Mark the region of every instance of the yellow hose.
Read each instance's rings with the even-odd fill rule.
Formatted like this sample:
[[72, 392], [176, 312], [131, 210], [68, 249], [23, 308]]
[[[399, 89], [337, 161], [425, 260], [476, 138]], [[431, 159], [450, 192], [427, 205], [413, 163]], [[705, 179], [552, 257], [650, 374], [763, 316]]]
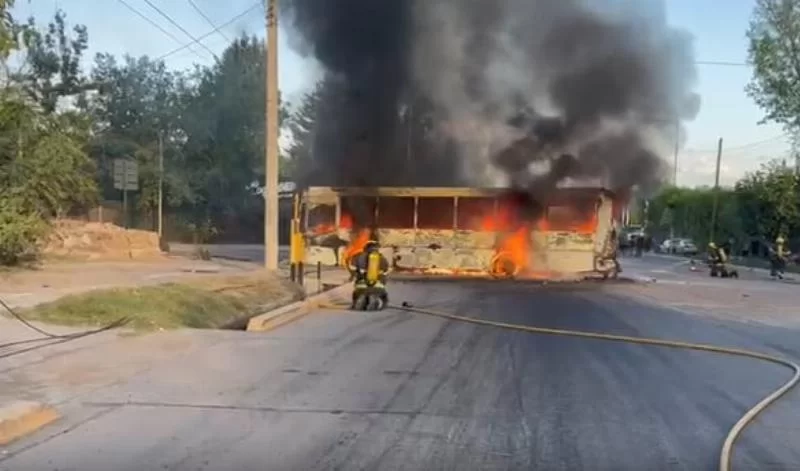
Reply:
[[[749, 350], [722, 347], [713, 345], [639, 337], [607, 334], [592, 332], [545, 328], [478, 319], [433, 310], [402, 306], [391, 305], [387, 308], [443, 318], [456, 321], [532, 333], [593, 339], [703, 351], [752, 358], [777, 364], [787, 367], [794, 372], [793, 376], [779, 388], [763, 399], [745, 413], [728, 432], [721, 450], [719, 460], [719, 471], [731, 471], [734, 444], [744, 429], [764, 410], [797, 385], [800, 380], [800, 366], [790, 360]], [[334, 304], [336, 305], [321, 305], [320, 308], [333, 309], [347, 309], [349, 306]]]

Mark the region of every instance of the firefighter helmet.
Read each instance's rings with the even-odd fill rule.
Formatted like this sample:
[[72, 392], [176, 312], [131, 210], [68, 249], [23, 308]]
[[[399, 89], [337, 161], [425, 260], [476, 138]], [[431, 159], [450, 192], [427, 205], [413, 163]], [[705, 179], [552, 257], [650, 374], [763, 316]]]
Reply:
[[776, 243], [779, 244], [783, 244], [784, 242], [784, 238], [782, 236], [778, 236], [777, 240], [776, 238]]
[[713, 242], [709, 242], [708, 247], [713, 249], [716, 248], [716, 244]]
[[369, 240], [365, 245], [364, 250], [367, 252], [371, 252], [371, 251], [379, 249], [379, 244], [377, 241], [373, 240]]

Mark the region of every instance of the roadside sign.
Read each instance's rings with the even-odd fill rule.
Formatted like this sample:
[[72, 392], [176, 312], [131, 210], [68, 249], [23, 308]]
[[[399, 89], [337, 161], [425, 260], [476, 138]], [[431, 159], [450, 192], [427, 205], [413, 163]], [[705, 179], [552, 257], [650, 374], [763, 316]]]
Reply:
[[137, 191], [139, 186], [138, 183], [138, 167], [137, 162], [127, 159], [114, 159], [113, 164], [113, 170], [114, 188], [123, 191]]

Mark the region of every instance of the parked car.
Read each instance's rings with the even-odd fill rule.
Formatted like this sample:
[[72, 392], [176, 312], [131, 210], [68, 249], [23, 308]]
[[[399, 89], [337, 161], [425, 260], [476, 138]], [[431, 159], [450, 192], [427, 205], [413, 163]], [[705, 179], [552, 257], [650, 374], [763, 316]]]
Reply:
[[677, 255], [694, 256], [698, 254], [698, 248], [691, 239], [683, 238], [666, 239], [659, 247], [659, 252]]
[[690, 239], [680, 239], [677, 245], [676, 249], [676, 253], [681, 255], [692, 256], [696, 256], [698, 253], [698, 249], [695, 243]]

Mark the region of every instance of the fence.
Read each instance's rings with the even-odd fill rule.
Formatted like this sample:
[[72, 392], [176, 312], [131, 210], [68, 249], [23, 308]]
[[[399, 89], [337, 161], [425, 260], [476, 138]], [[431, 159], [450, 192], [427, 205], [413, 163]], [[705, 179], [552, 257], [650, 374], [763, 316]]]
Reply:
[[[209, 242], [250, 244], [263, 242], [263, 214], [259, 213], [251, 215], [230, 215], [217, 222], [220, 233]], [[71, 214], [70, 218], [89, 222], [111, 223], [121, 227], [126, 227], [126, 215], [121, 201], [104, 201], [98, 206], [87, 211]], [[165, 207], [163, 225], [164, 237], [167, 241], [193, 243], [194, 235], [184, 220], [177, 215], [171, 214], [169, 209]], [[158, 226], [156, 213], [149, 211], [128, 211], [127, 218], [127, 227], [133, 229], [156, 231]], [[290, 233], [292, 210], [291, 200], [281, 200], [279, 217], [280, 231], [280, 244], [288, 244]]]

